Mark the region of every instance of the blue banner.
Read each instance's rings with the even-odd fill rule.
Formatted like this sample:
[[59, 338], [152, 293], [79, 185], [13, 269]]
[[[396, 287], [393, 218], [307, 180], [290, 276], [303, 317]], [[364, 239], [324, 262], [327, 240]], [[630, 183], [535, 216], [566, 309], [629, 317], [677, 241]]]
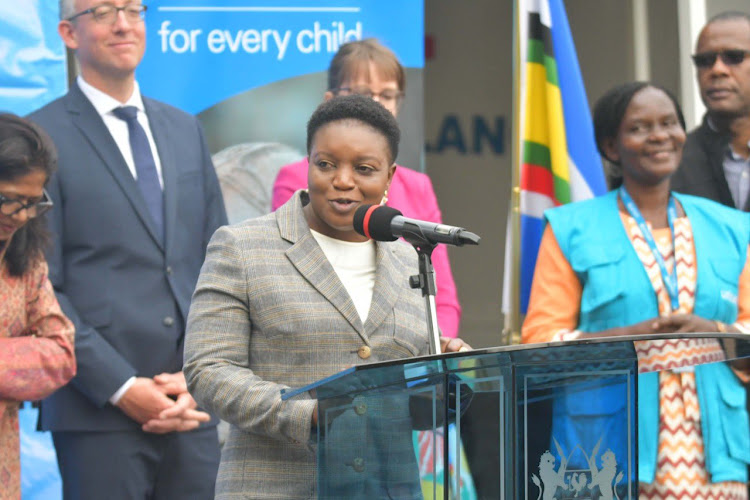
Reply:
[[[150, 4], [146, 16], [147, 46], [144, 59], [136, 73], [143, 94], [197, 115], [203, 126], [223, 188], [234, 189], [238, 182], [229, 179], [239, 169], [253, 180], [240, 186], [245, 190], [239, 198], [252, 201], [253, 208], [235, 215], [241, 219], [269, 211], [272, 186], [279, 167], [304, 157], [306, 149], [305, 124], [327, 91], [327, 67], [342, 43], [373, 37], [395, 52], [406, 71], [406, 96], [398, 116], [402, 134], [398, 163], [421, 171], [423, 164], [423, 107], [424, 13], [423, 0], [163, 0]], [[225, 189], [225, 201], [234, 196]]]
[[233, 95], [261, 86], [298, 76], [327, 70], [331, 58], [343, 42], [375, 36], [395, 52], [405, 67], [424, 68], [423, 0], [315, 0], [264, 1], [252, 0], [216, 0], [199, 2], [184, 0], [163, 0], [150, 5], [147, 14], [147, 53], [138, 69], [137, 77], [146, 94], [192, 113], [198, 113]]
[[0, 111], [8, 111], [20, 115], [25, 115], [65, 93], [67, 89], [65, 48], [57, 33], [58, 13], [58, 0], [26, 0], [22, 2], [4, 1], [0, 3], [0, 83]]

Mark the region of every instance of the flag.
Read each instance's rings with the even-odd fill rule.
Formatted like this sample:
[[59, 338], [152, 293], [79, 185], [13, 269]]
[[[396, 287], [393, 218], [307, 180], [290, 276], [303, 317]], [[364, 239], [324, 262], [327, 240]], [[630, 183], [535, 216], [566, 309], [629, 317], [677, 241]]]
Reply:
[[[515, 165], [520, 193], [520, 246], [520, 280], [519, 301], [521, 314], [526, 313], [538, 248], [544, 227], [543, 210], [567, 203], [582, 200], [606, 193], [606, 186], [600, 157], [596, 149], [590, 112], [573, 41], [562, 0], [518, 0], [516, 7], [516, 26], [518, 37], [520, 65], [517, 77], [516, 108], [517, 139]], [[504, 291], [505, 312], [508, 311], [511, 269], [514, 261], [510, 256], [513, 234], [506, 241], [506, 261]]]

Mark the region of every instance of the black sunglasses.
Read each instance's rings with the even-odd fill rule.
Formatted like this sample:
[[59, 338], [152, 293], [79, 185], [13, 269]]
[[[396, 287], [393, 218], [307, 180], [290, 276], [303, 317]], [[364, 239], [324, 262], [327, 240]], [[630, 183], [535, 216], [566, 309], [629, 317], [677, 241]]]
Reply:
[[716, 52], [705, 52], [692, 55], [693, 62], [697, 68], [707, 69], [708, 68], [712, 68], [715, 64], [717, 57], [721, 60], [723, 64], [730, 66], [741, 64], [744, 60], [746, 56], [750, 55], [750, 51], [741, 49], [730, 49]]

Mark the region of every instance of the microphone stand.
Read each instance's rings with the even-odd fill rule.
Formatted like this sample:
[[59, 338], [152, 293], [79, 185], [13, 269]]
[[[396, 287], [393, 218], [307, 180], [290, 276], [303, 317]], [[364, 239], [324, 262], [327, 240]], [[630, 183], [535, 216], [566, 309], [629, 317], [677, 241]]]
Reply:
[[[434, 270], [431, 260], [431, 255], [437, 244], [429, 242], [419, 231], [414, 232], [410, 231], [402, 233], [403, 238], [412, 245], [417, 252], [419, 265], [419, 274], [408, 277], [411, 288], [420, 288], [427, 307], [427, 323], [430, 342], [430, 354], [441, 354], [440, 338], [437, 320], [435, 300], [436, 290], [434, 275]], [[449, 424], [448, 419], [450, 412], [449, 381], [444, 371], [445, 391], [443, 405], [444, 414], [443, 427], [444, 431], [443, 454], [444, 481], [449, 479], [448, 472], [450, 468], [449, 459]], [[445, 488], [444, 497], [447, 500], [449, 496], [449, 489]]]
[[419, 268], [419, 274], [410, 276], [409, 281], [411, 288], [420, 288], [424, 297], [427, 310], [427, 323], [430, 342], [431, 354], [441, 354], [440, 334], [437, 322], [436, 305], [435, 301], [436, 289], [434, 274], [434, 269], [431, 260], [431, 255], [436, 246], [436, 243], [431, 243], [417, 232], [417, 234], [410, 232], [401, 236], [414, 247], [418, 254]]
[[[362, 205], [357, 209], [353, 219], [354, 228], [360, 234], [379, 241], [394, 241], [400, 236], [415, 248], [418, 254], [419, 274], [408, 277], [411, 288], [420, 288], [426, 304], [429, 339], [431, 354], [441, 354], [440, 335], [438, 326], [435, 300], [436, 290], [434, 271], [430, 256], [439, 242], [461, 246], [465, 244], [479, 245], [480, 237], [461, 228], [442, 225], [404, 218], [399, 211], [390, 207], [381, 207], [374, 205]], [[371, 226], [375, 226], [374, 237], [369, 232], [373, 230]], [[370, 219], [371, 214], [374, 219]]]

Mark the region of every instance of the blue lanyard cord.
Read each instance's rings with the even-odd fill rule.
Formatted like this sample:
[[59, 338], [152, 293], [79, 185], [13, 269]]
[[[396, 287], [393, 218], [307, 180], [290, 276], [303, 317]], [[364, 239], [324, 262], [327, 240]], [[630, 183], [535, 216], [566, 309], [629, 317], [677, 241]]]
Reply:
[[637, 223], [660, 269], [663, 282], [670, 298], [671, 306], [673, 311], [679, 310], [679, 291], [677, 279], [677, 265], [675, 239], [674, 222], [677, 216], [676, 207], [674, 197], [670, 194], [667, 211], [669, 227], [671, 232], [673, 250], [675, 253], [675, 263], [672, 274], [668, 272], [665, 262], [656, 244], [651, 231], [637, 206], [627, 192], [623, 184], [619, 190], [619, 195], [630, 215]]

